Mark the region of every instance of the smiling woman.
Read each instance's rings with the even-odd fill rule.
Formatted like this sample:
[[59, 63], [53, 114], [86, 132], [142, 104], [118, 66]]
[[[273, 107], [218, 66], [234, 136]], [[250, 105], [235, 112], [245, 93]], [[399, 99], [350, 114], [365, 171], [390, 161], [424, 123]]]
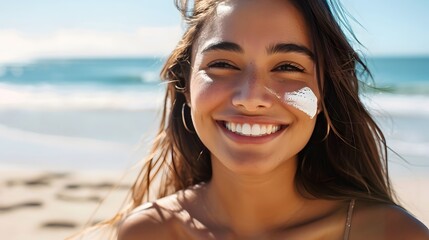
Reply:
[[[269, 4], [253, 1], [246, 3], [240, 1], [222, 2], [216, 9], [212, 20], [203, 27], [199, 38], [193, 46], [189, 87], [189, 92], [185, 92], [191, 111], [192, 121], [199, 138], [210, 151], [213, 175], [210, 187], [216, 181], [218, 173], [220, 178], [228, 181], [223, 171], [254, 175], [260, 177], [268, 174], [272, 176], [276, 174], [293, 176], [282, 171], [295, 169], [295, 157], [308, 141], [312, 133], [316, 120], [310, 118], [302, 112], [279, 100], [276, 96], [280, 96], [282, 101], [286, 92], [294, 92], [303, 86], [319, 95], [314, 67], [312, 46], [303, 18], [296, 9], [288, 2], [274, 1]], [[279, 17], [266, 18], [269, 14]], [[245, 216], [240, 213], [232, 216]], [[236, 124], [236, 130], [231, 128]], [[222, 186], [227, 182], [217, 184]], [[264, 127], [269, 130], [263, 132]], [[219, 165], [219, 170], [215, 169]]]
[[337, 4], [323, 0], [196, 0], [192, 7], [186, 0], [177, 3], [189, 25], [182, 39], [165, 64], [161, 75], [168, 83], [163, 115], [157, 138], [141, 172], [132, 189], [131, 205], [107, 224], [118, 224], [117, 238], [122, 240], [143, 239], [429, 239], [428, 229], [395, 202], [387, 170], [386, 148], [384, 136], [359, 99], [359, 88], [356, 69], [368, 70], [348, 42], [331, 7]]

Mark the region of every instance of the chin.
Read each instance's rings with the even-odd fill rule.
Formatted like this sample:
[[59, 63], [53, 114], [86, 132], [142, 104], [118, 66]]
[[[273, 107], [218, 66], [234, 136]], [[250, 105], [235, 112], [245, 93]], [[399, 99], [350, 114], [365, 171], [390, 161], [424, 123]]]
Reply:
[[223, 160], [215, 160], [220, 164], [231, 172], [240, 175], [262, 175], [273, 172], [277, 169], [282, 168], [286, 166], [295, 167], [296, 165], [294, 159], [286, 159], [276, 158], [272, 156], [257, 156], [257, 154], [251, 153], [241, 154], [240, 153], [239, 157], [228, 157]]

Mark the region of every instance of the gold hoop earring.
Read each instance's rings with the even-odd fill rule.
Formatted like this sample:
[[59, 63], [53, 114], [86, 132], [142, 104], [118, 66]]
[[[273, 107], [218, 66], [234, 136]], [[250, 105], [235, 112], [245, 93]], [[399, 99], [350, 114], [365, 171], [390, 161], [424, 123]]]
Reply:
[[198, 157], [196, 161], [199, 161], [201, 158], [204, 152], [204, 150], [201, 150]]
[[195, 133], [195, 132], [190, 130], [190, 129], [187, 125], [185, 117], [185, 107], [186, 103], [183, 103], [182, 108], [182, 121], [185, 129], [190, 133]]

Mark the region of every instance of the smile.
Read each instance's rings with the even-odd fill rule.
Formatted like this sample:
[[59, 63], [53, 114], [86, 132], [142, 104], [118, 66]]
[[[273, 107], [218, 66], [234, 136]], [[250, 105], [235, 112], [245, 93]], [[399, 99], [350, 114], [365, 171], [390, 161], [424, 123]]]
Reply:
[[252, 136], [256, 137], [265, 136], [276, 133], [277, 132], [282, 129], [282, 125], [272, 124], [258, 124], [242, 123], [224, 122], [224, 125], [227, 130], [236, 134], [246, 136]]

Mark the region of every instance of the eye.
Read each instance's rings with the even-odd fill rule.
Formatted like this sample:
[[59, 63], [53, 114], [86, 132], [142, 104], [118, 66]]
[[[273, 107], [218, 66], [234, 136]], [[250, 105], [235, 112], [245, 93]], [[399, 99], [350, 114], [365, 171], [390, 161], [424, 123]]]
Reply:
[[282, 71], [293, 72], [303, 72], [306, 70], [301, 66], [300, 65], [293, 63], [289, 63], [289, 62], [287, 63], [282, 63], [276, 66], [272, 71], [277, 72], [277, 71], [284, 72]]
[[231, 63], [227, 61], [215, 61], [213, 62], [212, 62], [207, 65], [209, 69], [210, 68], [225, 69], [240, 70], [239, 68], [235, 66]]

